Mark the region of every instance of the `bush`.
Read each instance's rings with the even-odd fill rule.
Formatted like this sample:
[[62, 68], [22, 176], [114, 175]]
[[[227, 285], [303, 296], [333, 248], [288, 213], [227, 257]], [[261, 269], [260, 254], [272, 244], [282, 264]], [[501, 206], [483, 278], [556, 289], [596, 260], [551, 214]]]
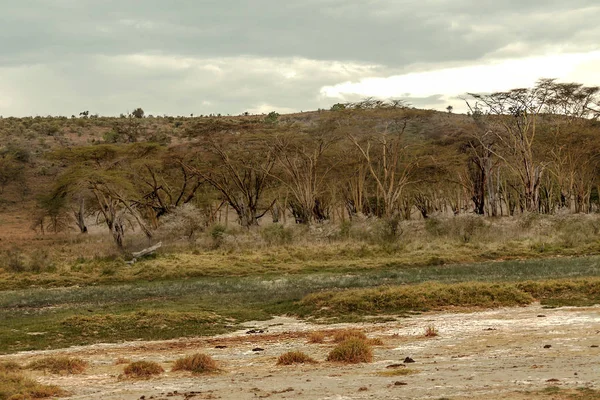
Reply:
[[317, 331], [315, 331], [310, 333], [308, 340], [311, 343], [323, 343], [325, 338], [325, 334], [323, 332]]
[[279, 224], [273, 224], [262, 229], [261, 235], [266, 242], [270, 245], [279, 245], [290, 244], [293, 238], [293, 234], [292, 229], [286, 228]]
[[159, 375], [165, 371], [158, 363], [149, 361], [138, 361], [128, 364], [124, 369], [124, 373], [127, 377], [136, 378], [148, 378], [155, 375]]
[[179, 238], [184, 237], [189, 240], [193, 240], [196, 234], [204, 229], [205, 223], [205, 219], [198, 209], [193, 205], [188, 203], [174, 209], [173, 211], [163, 218], [163, 222], [161, 226], [160, 231], [169, 236]]
[[373, 361], [373, 352], [371, 347], [364, 340], [356, 338], [351, 338], [337, 345], [329, 354], [326, 361], [349, 363], [354, 364], [359, 363], [367, 363]]
[[63, 390], [56, 386], [44, 385], [40, 384], [35, 381], [15, 372], [5, 371], [0, 370], [0, 399], [3, 400], [26, 400], [46, 398], [61, 396], [66, 394]]
[[339, 331], [335, 333], [333, 338], [335, 343], [339, 343], [345, 341], [349, 339], [355, 339], [366, 340], [367, 338], [364, 332], [361, 331], [356, 329], [348, 329], [340, 331]]
[[215, 248], [219, 248], [223, 243], [225, 236], [226, 232], [226, 228], [225, 226], [220, 224], [217, 224], [212, 227], [210, 231], [210, 235], [213, 241], [213, 245]]
[[424, 336], [427, 337], [434, 337], [438, 336], [438, 332], [436, 328], [433, 326], [428, 326], [425, 330]]
[[214, 372], [219, 371], [216, 362], [208, 355], [198, 353], [193, 355], [183, 358], [176, 360], [174, 365], [171, 371], [178, 371], [182, 370], [191, 372], [195, 374], [201, 374]]
[[287, 365], [298, 364], [313, 363], [317, 363], [314, 359], [304, 353], [300, 351], [291, 351], [283, 354], [278, 357], [277, 365]]
[[72, 374], [80, 374], [84, 372], [87, 367], [88, 363], [80, 358], [60, 357], [46, 357], [35, 361], [34, 361], [27, 365], [27, 369], [48, 371], [55, 374], [63, 373]]

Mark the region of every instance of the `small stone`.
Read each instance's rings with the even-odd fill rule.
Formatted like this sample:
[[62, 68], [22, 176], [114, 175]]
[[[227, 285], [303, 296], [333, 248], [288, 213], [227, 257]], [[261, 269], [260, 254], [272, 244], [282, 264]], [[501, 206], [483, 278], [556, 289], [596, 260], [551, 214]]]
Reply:
[[218, 345], [214, 347], [217, 349], [223, 349], [227, 348], [227, 346], [223, 345]]
[[543, 346], [544, 349], [548, 349], [552, 347], [552, 346], [548, 344]]
[[596, 345], [592, 345], [589, 347], [593, 348], [597, 348], [600, 346]]
[[415, 363], [414, 359], [413, 359], [410, 357], [406, 357], [403, 362], [406, 363]]
[[542, 318], [546, 317], [546, 315], [540, 314], [541, 315], [537, 315], [537, 317]]
[[252, 351], [255, 352], [261, 352], [265, 350], [263, 348], [255, 347], [257, 348], [253, 348]]
[[360, 392], [367, 391], [368, 389], [368, 388], [364, 386], [362, 387], [361, 387], [357, 390]]
[[397, 381], [393, 384], [396, 386], [404, 386], [408, 384], [405, 382]]

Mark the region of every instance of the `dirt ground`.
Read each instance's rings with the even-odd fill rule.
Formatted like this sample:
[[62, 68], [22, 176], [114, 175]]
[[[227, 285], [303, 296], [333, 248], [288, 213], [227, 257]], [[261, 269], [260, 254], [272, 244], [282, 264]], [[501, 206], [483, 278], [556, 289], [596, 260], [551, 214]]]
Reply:
[[[48, 354], [77, 356], [89, 361], [90, 367], [83, 375], [61, 375], [41, 374], [34, 375], [39, 381], [58, 385], [72, 394], [71, 399], [286, 399], [392, 399], [533, 398], [531, 392], [537, 392], [549, 386], [571, 389], [585, 387], [600, 390], [600, 322], [600, 307], [545, 309], [538, 304], [526, 307], [461, 313], [451, 312], [429, 313], [382, 323], [315, 325], [283, 317], [249, 324], [247, 329], [231, 334], [207, 338], [97, 345], [50, 351], [25, 352], [0, 357], [0, 361], [11, 360], [24, 363]], [[349, 327], [364, 329], [369, 337], [382, 339], [384, 346], [376, 346], [372, 364], [341, 365], [323, 361], [334, 344], [329, 337], [323, 344], [311, 344], [306, 340], [309, 333], [316, 330], [326, 331]], [[207, 376], [193, 376], [187, 373], [169, 371], [174, 360], [198, 352], [208, 353], [218, 361], [223, 372]], [[167, 372], [158, 377], [147, 380], [133, 380], [120, 377], [123, 367], [114, 363], [120, 357], [133, 361], [146, 360], [160, 362]], [[314, 365], [276, 366], [277, 357], [285, 351], [300, 349], [320, 362]], [[402, 369], [416, 370], [411, 375], [383, 376], [379, 374]], [[440, 334], [436, 337], [424, 338], [425, 328], [433, 325]], [[406, 357], [414, 359], [414, 363], [403, 363]], [[263, 330], [263, 333], [246, 333], [251, 330]]]

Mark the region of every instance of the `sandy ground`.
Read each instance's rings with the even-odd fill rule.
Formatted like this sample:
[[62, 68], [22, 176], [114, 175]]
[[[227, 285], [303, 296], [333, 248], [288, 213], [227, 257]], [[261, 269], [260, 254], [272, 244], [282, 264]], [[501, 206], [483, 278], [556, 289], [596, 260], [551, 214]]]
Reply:
[[[39, 381], [58, 385], [72, 394], [71, 399], [253, 399], [261, 398], [282, 399], [375, 399], [478, 398], [482, 399], [531, 398], [531, 394], [548, 386], [571, 388], [586, 387], [600, 389], [600, 326], [600, 307], [544, 309], [537, 304], [526, 307], [462, 313], [445, 312], [424, 314], [385, 323], [324, 325], [312, 325], [289, 318], [281, 318], [248, 324], [248, 329], [231, 334], [206, 338], [96, 345], [51, 351], [26, 352], [0, 357], [0, 361], [12, 360], [23, 363], [48, 354], [73, 355], [89, 361], [90, 366], [84, 374], [59, 376], [48, 374], [35, 375]], [[347, 327], [362, 328], [370, 337], [383, 339], [384, 345], [375, 347], [374, 361], [370, 364], [341, 365], [323, 361], [334, 344], [328, 339], [324, 344], [309, 344], [306, 338], [311, 331], [338, 329]], [[195, 376], [180, 372], [169, 372], [174, 359], [197, 352], [208, 353], [217, 360], [223, 372], [208, 376]], [[119, 356], [133, 361], [148, 360], [161, 363], [167, 372], [149, 380], [134, 380], [119, 378], [124, 365], [114, 365]], [[275, 363], [278, 355], [298, 348], [318, 360], [319, 364], [278, 367]], [[388, 366], [402, 364], [394, 369], [414, 369], [414, 374], [403, 376], [382, 376], [377, 373], [394, 370]], [[432, 338], [423, 337], [427, 326], [434, 326], [440, 335]], [[264, 333], [246, 333], [251, 329], [263, 329]], [[414, 363], [404, 364], [405, 357], [414, 358]], [[264, 351], [252, 351], [259, 346]]]

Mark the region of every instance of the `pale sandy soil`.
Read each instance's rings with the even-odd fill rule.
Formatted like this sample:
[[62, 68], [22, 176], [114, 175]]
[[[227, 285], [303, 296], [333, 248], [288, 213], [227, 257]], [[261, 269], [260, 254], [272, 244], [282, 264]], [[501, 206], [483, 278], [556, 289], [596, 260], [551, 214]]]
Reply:
[[[69, 391], [72, 399], [255, 399], [259, 398], [282, 399], [451, 399], [474, 398], [482, 399], [533, 398], [532, 393], [551, 385], [568, 388], [586, 387], [600, 389], [600, 347], [600, 314], [600, 307], [547, 309], [534, 305], [527, 307], [463, 313], [444, 312], [423, 314], [391, 322], [367, 324], [312, 325], [289, 318], [281, 318], [249, 324], [248, 329], [257, 328], [267, 330], [261, 334], [247, 334], [246, 330], [231, 334], [208, 338], [98, 345], [43, 352], [27, 352], [0, 357], [0, 361], [12, 360], [23, 363], [48, 354], [65, 354], [81, 357], [91, 363], [85, 374], [59, 376], [48, 374], [34, 375], [42, 382], [55, 384]], [[310, 331], [345, 328], [350, 326], [361, 328], [371, 337], [381, 338], [385, 345], [375, 347], [374, 361], [368, 364], [340, 365], [324, 361], [333, 344], [329, 338], [324, 344], [309, 344], [306, 339]], [[220, 363], [223, 373], [207, 376], [192, 376], [186, 373], [170, 372], [172, 363], [176, 358], [202, 351], [211, 355]], [[160, 362], [167, 372], [159, 377], [148, 380], [130, 380], [119, 378], [124, 365], [114, 365], [119, 356], [133, 361], [148, 360]], [[280, 367], [276, 365], [277, 356], [287, 351], [299, 349], [319, 360], [319, 364]], [[379, 376], [377, 372], [390, 371], [390, 364], [403, 364], [399, 367], [417, 370], [415, 374], [404, 376]], [[424, 330], [431, 325], [439, 331], [439, 337], [424, 338]], [[403, 365], [406, 357], [412, 357], [416, 363]], [[258, 346], [265, 351], [253, 351]], [[217, 350], [216, 345], [228, 346]]]

